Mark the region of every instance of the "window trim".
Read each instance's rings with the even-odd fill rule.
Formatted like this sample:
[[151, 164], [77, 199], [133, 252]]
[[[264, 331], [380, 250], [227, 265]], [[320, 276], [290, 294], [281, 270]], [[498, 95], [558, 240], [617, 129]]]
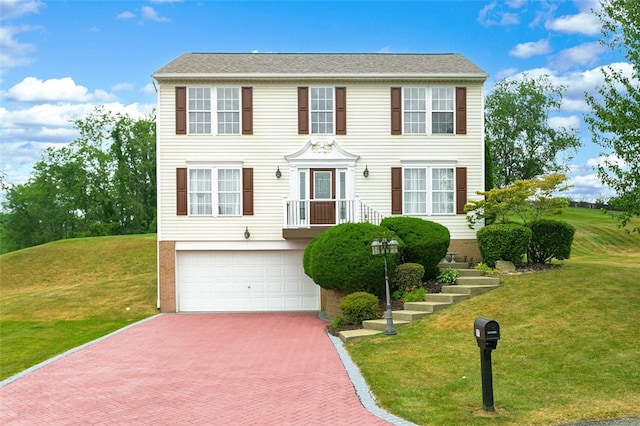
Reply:
[[[186, 190], [187, 196], [187, 216], [194, 217], [239, 217], [244, 215], [243, 206], [243, 171], [242, 164], [237, 162], [220, 162], [218, 163], [196, 163], [188, 164], [187, 169], [187, 186]], [[210, 170], [211, 174], [211, 214], [199, 214], [192, 212], [192, 205], [191, 198], [192, 194], [191, 183], [191, 170]], [[220, 213], [220, 193], [218, 185], [218, 170], [237, 170], [238, 176], [238, 189], [236, 192], [238, 199], [237, 214], [224, 214]]]
[[[192, 85], [186, 87], [186, 134], [193, 136], [238, 136], [243, 134], [243, 114], [247, 107], [243, 103], [243, 87], [239, 86], [226, 86], [204, 85]], [[210, 89], [210, 108], [208, 112], [210, 115], [210, 125], [211, 131], [208, 133], [197, 133], [191, 132], [191, 122], [190, 115], [192, 111], [189, 106], [190, 100], [190, 89]], [[238, 109], [233, 111], [219, 110], [217, 106], [218, 98], [218, 89], [233, 89], [237, 91], [238, 103]], [[234, 133], [225, 133], [219, 132], [218, 125], [219, 125], [218, 114], [229, 112], [237, 114], [238, 118], [238, 131]], [[207, 112], [205, 109], [197, 112]]]
[[[400, 92], [400, 100], [401, 134], [405, 136], [434, 136], [432, 135], [442, 136], [457, 135], [457, 114], [459, 114], [459, 109], [457, 103], [458, 98], [457, 93], [458, 88], [454, 85], [435, 85], [407, 86], [402, 86]], [[409, 89], [423, 89], [425, 93], [425, 105], [426, 109], [423, 113], [425, 114], [425, 133], [419, 133], [407, 132], [406, 125], [407, 122], [405, 114], [408, 112], [405, 108], [405, 91]], [[451, 90], [452, 100], [452, 110], [433, 110], [433, 89], [447, 89]], [[442, 133], [433, 133], [433, 113], [447, 112], [452, 114], [452, 132]], [[419, 113], [422, 111], [415, 111]]]
[[[336, 87], [332, 86], [309, 86], [308, 101], [308, 120], [309, 126], [308, 130], [310, 135], [321, 136], [328, 136], [336, 134]], [[331, 132], [327, 132], [323, 133], [313, 131], [314, 126], [314, 122], [313, 118], [314, 112], [319, 113], [328, 113], [329, 110], [313, 110], [313, 95], [314, 89], [327, 89], [331, 90], [331, 100], [332, 104], [331, 115], [332, 120], [331, 123]]]
[[[456, 163], [452, 161], [403, 161], [401, 169], [401, 188], [402, 202], [401, 206], [403, 215], [418, 216], [455, 216], [457, 213], [457, 172]], [[426, 194], [425, 205], [426, 208], [424, 212], [407, 212], [406, 204], [405, 179], [405, 171], [408, 169], [420, 169], [425, 170], [426, 186], [424, 193]], [[448, 192], [452, 193], [453, 198], [450, 206], [452, 211], [444, 213], [435, 213], [433, 208], [434, 198], [433, 169], [449, 169], [452, 173], [452, 188]]]

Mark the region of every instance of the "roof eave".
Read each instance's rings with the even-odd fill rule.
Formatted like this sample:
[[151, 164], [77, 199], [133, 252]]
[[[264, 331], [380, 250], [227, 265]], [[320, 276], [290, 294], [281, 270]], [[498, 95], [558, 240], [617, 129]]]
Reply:
[[458, 79], [483, 81], [488, 78], [488, 74], [484, 73], [368, 73], [364, 74], [342, 73], [155, 73], [150, 76], [159, 81], [162, 80], [212, 80], [210, 79], [221, 80], [258, 79], [281, 80], [319, 79], [328, 80], [387, 80], [391, 79], [404, 80], [445, 80]]

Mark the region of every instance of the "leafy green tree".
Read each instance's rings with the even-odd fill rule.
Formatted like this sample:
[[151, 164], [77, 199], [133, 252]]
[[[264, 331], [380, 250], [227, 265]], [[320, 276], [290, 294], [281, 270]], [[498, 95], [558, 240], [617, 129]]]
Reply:
[[512, 218], [517, 218], [525, 225], [536, 219], [549, 215], [558, 213], [568, 205], [568, 199], [561, 197], [555, 197], [556, 193], [568, 190], [566, 186], [560, 187], [566, 180], [566, 176], [561, 174], [553, 174], [537, 179], [517, 180], [512, 184], [502, 188], [496, 188], [476, 194], [485, 196], [482, 200], [476, 200], [469, 202], [465, 207], [465, 211], [473, 213], [466, 216], [471, 229], [476, 223], [482, 220], [504, 224], [509, 223]]
[[103, 107], [98, 107], [85, 118], [75, 120], [74, 125], [79, 132], [79, 137], [68, 145], [59, 149], [49, 148], [43, 154], [42, 158], [34, 167], [31, 178], [22, 185], [5, 185], [6, 192], [5, 213], [2, 219], [3, 233], [2, 250], [6, 252], [55, 240], [74, 237], [154, 232], [156, 208], [155, 161], [155, 117], [151, 115], [136, 121], [125, 115], [106, 112]]
[[[640, 55], [640, 2], [633, 0], [610, 0], [602, 3], [603, 8], [599, 15], [603, 25], [602, 31], [605, 43], [614, 49], [620, 48], [632, 67], [631, 75], [625, 75], [619, 68], [615, 69], [611, 66], [602, 69], [604, 80], [604, 86], [597, 88], [602, 100], [596, 99], [594, 95], [586, 94], [586, 100], [592, 111], [586, 118], [595, 142], [609, 151], [608, 155], [598, 169], [598, 174], [602, 182], [617, 193], [617, 206], [623, 213], [617, 215], [623, 228], [635, 216], [640, 216]], [[634, 226], [633, 231], [640, 232], [640, 226]]]
[[497, 187], [502, 187], [513, 183], [517, 180], [530, 179], [545, 174], [564, 171], [567, 167], [559, 162], [558, 157], [560, 153], [566, 152], [566, 162], [572, 158], [571, 153], [581, 145], [575, 129], [554, 129], [549, 126], [548, 121], [550, 111], [560, 109], [564, 87], [553, 85], [547, 76], [531, 77], [525, 74], [521, 80], [505, 79], [496, 84], [492, 93], [487, 96], [485, 103], [485, 141], [489, 147], [493, 164], [493, 184]]

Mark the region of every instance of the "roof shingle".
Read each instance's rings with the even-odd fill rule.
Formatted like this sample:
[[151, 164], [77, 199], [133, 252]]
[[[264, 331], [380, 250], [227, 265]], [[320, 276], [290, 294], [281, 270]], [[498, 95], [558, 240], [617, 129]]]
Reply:
[[349, 53], [345, 54], [283, 53], [187, 53], [172, 61], [152, 74], [153, 78], [170, 78], [192, 76], [230, 76], [242, 76], [259, 75], [275, 77], [279, 75], [286, 76], [365, 76], [373, 77], [380, 76], [443, 76], [447, 75], [486, 78], [488, 74], [460, 54], [371, 54]]

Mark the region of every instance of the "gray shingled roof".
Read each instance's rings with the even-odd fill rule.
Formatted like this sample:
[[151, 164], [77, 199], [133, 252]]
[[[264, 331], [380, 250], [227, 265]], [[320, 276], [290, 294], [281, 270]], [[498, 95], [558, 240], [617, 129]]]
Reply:
[[487, 78], [487, 73], [461, 55], [457, 54], [324, 54], [307, 53], [305, 54], [291, 53], [188, 53], [179, 57], [152, 74], [153, 78], [219, 77], [296, 76], [315, 77], [330, 76], [373, 77], [404, 76], [421, 77], [444, 76], [475, 78]]

